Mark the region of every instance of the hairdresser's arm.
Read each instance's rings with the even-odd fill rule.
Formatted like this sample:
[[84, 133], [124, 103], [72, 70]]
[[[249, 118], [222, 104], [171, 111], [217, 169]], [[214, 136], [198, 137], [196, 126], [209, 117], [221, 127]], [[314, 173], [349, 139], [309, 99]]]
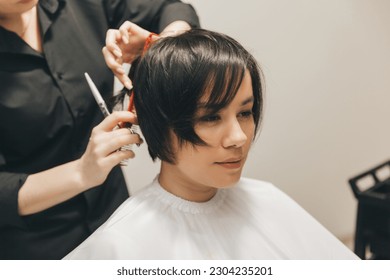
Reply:
[[[119, 29], [111, 29], [107, 31], [106, 38], [106, 45], [102, 50], [107, 66], [112, 70], [115, 75], [127, 88], [131, 88], [131, 82], [123, 68], [123, 63], [132, 63], [136, 57], [140, 55], [144, 47], [146, 39], [148, 38], [151, 33], [137, 25], [127, 20]], [[171, 36], [175, 36], [192, 28], [186, 21], [176, 21], [171, 23], [158, 35], [150, 37], [153, 41], [160, 37]]]
[[85, 152], [80, 159], [35, 174], [29, 175], [27, 179], [19, 191], [18, 200], [18, 207], [19, 215], [26, 215], [35, 213], [49, 208], [67, 200], [87, 190], [97, 186], [103, 183], [111, 170], [115, 166], [125, 159], [134, 157], [133, 151], [116, 151], [121, 147], [128, 144], [139, 143], [141, 140], [137, 134], [132, 134], [126, 129], [121, 129], [113, 130], [117, 123], [122, 122], [135, 122], [135, 117], [131, 112], [123, 112], [115, 112], [93, 129], [89, 143]]

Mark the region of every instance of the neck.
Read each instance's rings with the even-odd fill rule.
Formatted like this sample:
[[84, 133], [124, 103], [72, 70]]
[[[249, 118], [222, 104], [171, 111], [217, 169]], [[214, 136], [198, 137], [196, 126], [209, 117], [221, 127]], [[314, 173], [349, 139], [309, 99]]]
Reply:
[[29, 27], [34, 20], [34, 16], [35, 18], [37, 16], [36, 11], [36, 6], [35, 6], [30, 9], [22, 13], [18, 14], [11, 14], [5, 15], [0, 17], [0, 25], [4, 27], [4, 28], [17, 34], [19, 37], [23, 37]]
[[162, 187], [169, 192], [181, 198], [189, 201], [198, 202], [205, 202], [211, 199], [216, 193], [217, 189], [213, 187], [202, 185], [192, 180], [187, 176], [179, 171], [174, 165], [165, 162], [161, 162], [161, 168], [159, 178], [159, 182]]
[[30, 46], [30, 47], [39, 52], [42, 52], [42, 46], [41, 37], [38, 19], [37, 9], [36, 5], [30, 9], [20, 14], [14, 14], [6, 16], [0, 17], [0, 25], [6, 29], [15, 33]]

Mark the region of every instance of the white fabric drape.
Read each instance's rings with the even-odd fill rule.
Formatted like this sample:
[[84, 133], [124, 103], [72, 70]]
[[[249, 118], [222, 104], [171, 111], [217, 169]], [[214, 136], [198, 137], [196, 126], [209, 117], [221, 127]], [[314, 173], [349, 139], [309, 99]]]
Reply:
[[157, 179], [132, 197], [125, 201], [109, 220], [69, 255], [65, 259], [358, 259], [355, 255], [327, 230], [290, 198], [270, 183], [243, 178], [233, 187], [226, 189], [220, 189], [212, 199], [203, 203], [186, 201], [164, 190], [159, 184]]

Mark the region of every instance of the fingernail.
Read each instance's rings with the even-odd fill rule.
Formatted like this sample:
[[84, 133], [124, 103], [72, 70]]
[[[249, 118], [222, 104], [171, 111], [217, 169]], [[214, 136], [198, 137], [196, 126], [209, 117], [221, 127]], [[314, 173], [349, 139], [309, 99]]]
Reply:
[[136, 147], [140, 147], [144, 142], [145, 141], [141, 138], [140, 137], [140, 142], [135, 144], [138, 146]]
[[126, 44], [130, 43], [129, 42], [128, 38], [124, 36], [122, 36], [122, 41]]
[[131, 90], [133, 87], [131, 82], [129, 81], [125, 81], [124, 85], [127, 89]]

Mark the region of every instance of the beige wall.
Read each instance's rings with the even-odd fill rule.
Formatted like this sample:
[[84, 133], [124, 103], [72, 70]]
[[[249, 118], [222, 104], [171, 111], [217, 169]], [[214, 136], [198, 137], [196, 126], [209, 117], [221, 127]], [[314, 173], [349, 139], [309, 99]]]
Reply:
[[[262, 66], [266, 80], [266, 111], [262, 132], [254, 146], [244, 174], [250, 177], [271, 181], [291, 196], [324, 225], [341, 239], [354, 233], [356, 203], [346, 179], [389, 158], [390, 131], [389, 126], [390, 91], [390, 0], [245, 0], [241, 1], [223, 0], [187, 0], [197, 9], [203, 27], [226, 33], [237, 39], [254, 54]], [[126, 174], [137, 174], [137, 178], [132, 179], [131, 188], [137, 188], [152, 179], [159, 167], [151, 164], [146, 151], [142, 150], [138, 155], [138, 161], [132, 161]]]

